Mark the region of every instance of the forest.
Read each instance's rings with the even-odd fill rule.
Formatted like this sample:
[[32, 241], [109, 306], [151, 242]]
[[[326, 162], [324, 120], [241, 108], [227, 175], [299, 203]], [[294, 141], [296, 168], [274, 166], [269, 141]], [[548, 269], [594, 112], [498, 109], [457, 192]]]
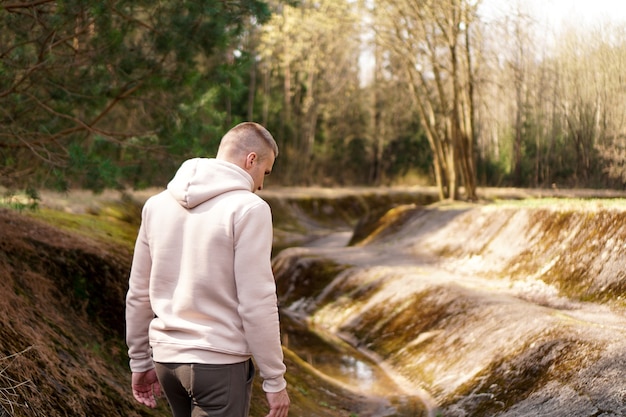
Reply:
[[221, 136], [238, 121], [254, 120], [266, 126], [276, 138], [281, 151], [267, 185], [340, 187], [351, 186], [436, 185], [440, 199], [477, 199], [477, 187], [595, 188], [624, 189], [626, 178], [626, 25], [608, 21], [593, 25], [569, 24], [552, 31], [530, 14], [521, 1], [510, 2], [506, 13], [486, 14], [482, 0], [99, 0], [2, 0], [0, 6], [0, 186], [8, 190], [135, 189], [165, 185], [183, 160], [197, 156], [214, 157]]

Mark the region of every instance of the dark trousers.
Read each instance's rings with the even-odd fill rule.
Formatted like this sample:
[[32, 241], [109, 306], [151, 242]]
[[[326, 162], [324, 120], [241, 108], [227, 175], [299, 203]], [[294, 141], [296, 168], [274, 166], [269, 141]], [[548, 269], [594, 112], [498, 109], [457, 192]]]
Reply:
[[239, 363], [225, 365], [156, 363], [156, 370], [159, 380], [172, 411], [174, 417], [248, 417], [252, 387], [252, 383], [255, 371], [252, 360]]

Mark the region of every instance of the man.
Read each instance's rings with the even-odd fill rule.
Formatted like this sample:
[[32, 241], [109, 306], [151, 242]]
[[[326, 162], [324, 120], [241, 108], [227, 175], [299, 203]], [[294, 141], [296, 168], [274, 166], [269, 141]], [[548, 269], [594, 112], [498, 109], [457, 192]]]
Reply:
[[259, 124], [248, 122], [233, 127], [222, 139], [215, 159], [195, 158], [184, 162], [165, 191], [150, 198], [143, 208], [142, 221], [137, 238], [126, 300], [126, 320], [133, 394], [137, 401], [150, 407], [156, 407], [156, 398], [163, 390], [175, 417], [248, 417], [254, 367], [251, 356], [259, 369], [270, 410], [267, 417], [286, 417], [289, 406], [280, 336], [275, 282], [271, 268], [272, 222], [270, 208], [255, 192], [263, 188], [264, 177], [271, 172], [279, 148], [271, 134]]

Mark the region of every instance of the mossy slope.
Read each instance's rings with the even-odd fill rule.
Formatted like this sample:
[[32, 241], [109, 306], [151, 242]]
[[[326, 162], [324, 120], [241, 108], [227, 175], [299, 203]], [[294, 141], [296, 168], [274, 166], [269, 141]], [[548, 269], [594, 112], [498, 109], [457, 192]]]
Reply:
[[[354, 247], [304, 248], [282, 252], [275, 260], [278, 279], [288, 281], [290, 289], [302, 284], [311, 294], [286, 292], [281, 302], [289, 308], [309, 314], [309, 320], [377, 355], [407, 383], [430, 391], [445, 416], [469, 416], [568, 415], [574, 416], [623, 415], [626, 411], [623, 399], [626, 384], [621, 377], [610, 383], [605, 371], [626, 374], [626, 352], [624, 308], [624, 263], [626, 248], [625, 204], [561, 201], [535, 205], [521, 204], [456, 205], [395, 210], [375, 221]], [[341, 273], [328, 277], [328, 269], [303, 268], [307, 265], [331, 265]]]

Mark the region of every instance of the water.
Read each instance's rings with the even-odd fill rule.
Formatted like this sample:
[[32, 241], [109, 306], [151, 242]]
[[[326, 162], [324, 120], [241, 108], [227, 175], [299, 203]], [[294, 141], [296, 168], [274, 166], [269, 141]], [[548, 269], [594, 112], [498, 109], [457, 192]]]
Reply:
[[359, 417], [416, 417], [428, 415], [427, 408], [419, 397], [406, 394], [386, 372], [373, 360], [344, 341], [317, 328], [310, 328], [304, 323], [284, 313], [281, 317], [283, 340], [285, 346], [326, 376], [350, 391], [354, 392], [356, 396], [367, 398], [370, 406], [367, 410], [359, 412]]

